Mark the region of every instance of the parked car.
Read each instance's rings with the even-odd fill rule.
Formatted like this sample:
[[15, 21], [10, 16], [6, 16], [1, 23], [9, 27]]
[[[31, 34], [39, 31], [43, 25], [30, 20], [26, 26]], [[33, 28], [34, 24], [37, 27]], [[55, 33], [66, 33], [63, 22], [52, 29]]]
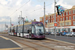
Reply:
[[75, 35], [75, 31], [73, 35], [74, 37]]
[[47, 32], [44, 34], [49, 35], [51, 34], [51, 32]]
[[69, 32], [62, 32], [61, 35], [64, 36]]
[[70, 37], [75, 36], [75, 32], [69, 32], [69, 33], [65, 35], [67, 36], [72, 36]]
[[62, 33], [63, 32], [57, 32], [57, 36], [60, 36]]
[[54, 35], [56, 33], [52, 32], [51, 31], [51, 35]]

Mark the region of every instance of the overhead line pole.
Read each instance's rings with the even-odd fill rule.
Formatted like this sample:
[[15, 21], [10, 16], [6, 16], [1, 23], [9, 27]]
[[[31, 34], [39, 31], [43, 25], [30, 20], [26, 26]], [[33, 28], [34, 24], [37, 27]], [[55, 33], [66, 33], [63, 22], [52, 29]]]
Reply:
[[11, 17], [10, 19], [10, 33], [11, 31]]
[[11, 17], [10, 19], [10, 28], [11, 26]]
[[44, 28], [45, 26], [45, 1], [44, 3]]
[[21, 12], [21, 21], [22, 19], [22, 10]]
[[[56, 0], [54, 0], [54, 21], [55, 19], [54, 24], [56, 23], [56, 6], [55, 8], [56, 4]], [[56, 26], [54, 26], [54, 27], [55, 39], [56, 37]]]

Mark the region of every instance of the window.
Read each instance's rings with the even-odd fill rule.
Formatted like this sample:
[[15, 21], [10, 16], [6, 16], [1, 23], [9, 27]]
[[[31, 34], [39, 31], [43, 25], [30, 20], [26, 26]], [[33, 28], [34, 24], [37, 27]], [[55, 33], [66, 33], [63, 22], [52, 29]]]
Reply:
[[59, 15], [56, 16], [59, 17]]
[[73, 14], [75, 14], [75, 10], [73, 10]]
[[51, 21], [52, 23], [52, 20]]
[[69, 11], [69, 16], [71, 13], [71, 11]]
[[75, 21], [73, 21], [73, 25], [75, 25]]
[[35, 30], [33, 25], [32, 28], [32, 33], [34, 33], [34, 29]]
[[60, 26], [64, 26], [64, 23], [60, 23]]
[[62, 18], [62, 13], [61, 16]]
[[62, 17], [61, 20], [62, 22]]
[[39, 20], [42, 21], [42, 18]]
[[56, 20], [59, 21], [59, 19]]
[[63, 11], [63, 15], [64, 17], [64, 13]]
[[68, 17], [66, 17], [66, 20], [68, 20]]
[[70, 15], [69, 20], [71, 20], [71, 16]]
[[54, 20], [53, 21], [54, 23]]
[[54, 14], [53, 17], [54, 19]]
[[66, 25], [69, 25], [69, 22], [66, 22]]
[[54, 24], [50, 24], [50, 27], [54, 26]]
[[40, 33], [44, 33], [44, 31], [43, 26], [35, 26], [36, 32], [35, 30], [36, 34]]
[[66, 15], [68, 15], [68, 12], [66, 12]]
[[75, 16], [73, 14], [73, 19], [75, 19]]
[[69, 25], [71, 25], [71, 22], [69, 22]]
[[64, 17], [63, 20], [64, 22]]
[[47, 18], [50, 19], [50, 16]]
[[68, 25], [71, 25], [71, 22], [67, 22], [64, 24]]
[[51, 18], [52, 20], [52, 15]]

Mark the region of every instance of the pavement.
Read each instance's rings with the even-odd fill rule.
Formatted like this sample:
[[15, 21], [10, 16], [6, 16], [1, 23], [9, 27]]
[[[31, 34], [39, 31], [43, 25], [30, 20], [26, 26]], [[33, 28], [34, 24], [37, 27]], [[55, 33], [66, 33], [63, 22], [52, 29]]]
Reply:
[[58, 40], [67, 42], [74, 43], [75, 45], [75, 37], [71, 37], [63, 36], [56, 36], [56, 37], [53, 35], [46, 35], [46, 38], [49, 38]]
[[16, 44], [13, 42], [8, 38], [1, 36], [0, 37], [0, 50], [22, 50], [21, 47], [20, 47]]

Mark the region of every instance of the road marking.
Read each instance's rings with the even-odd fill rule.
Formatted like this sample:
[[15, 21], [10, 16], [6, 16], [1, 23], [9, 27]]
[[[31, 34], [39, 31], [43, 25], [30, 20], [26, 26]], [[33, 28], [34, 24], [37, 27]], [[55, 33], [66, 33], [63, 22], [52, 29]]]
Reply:
[[15, 48], [1, 48], [0, 50], [11, 50], [22, 49], [19, 47]]
[[0, 36], [2, 38], [6, 40], [8, 40], [10, 39], [3, 36]]

